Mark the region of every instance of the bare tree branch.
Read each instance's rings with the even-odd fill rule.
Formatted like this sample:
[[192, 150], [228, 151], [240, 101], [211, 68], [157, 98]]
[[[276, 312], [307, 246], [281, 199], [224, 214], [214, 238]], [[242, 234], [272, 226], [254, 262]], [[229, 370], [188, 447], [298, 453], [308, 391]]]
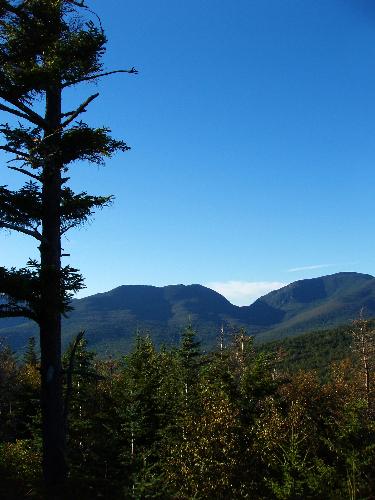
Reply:
[[87, 105], [91, 103], [93, 100], [99, 96], [99, 93], [96, 93], [87, 98], [76, 110], [70, 113], [70, 117], [61, 124], [61, 128], [65, 127], [69, 124], [80, 114], [86, 111], [85, 109]]
[[76, 111], [71, 111], [67, 112], [61, 113], [61, 118], [70, 116]]
[[0, 228], [2, 228], [12, 230], [31, 236], [40, 241], [42, 241], [42, 235], [35, 229], [33, 229], [33, 230], [21, 227], [14, 224], [9, 223], [0, 221]]
[[79, 79], [70, 81], [67, 82], [62, 85], [63, 88], [79, 83], [96, 79], [102, 77], [118, 73], [138, 74], [138, 70], [136, 70], [133, 66], [131, 69], [127, 70], [116, 70], [108, 72], [102, 73]]
[[25, 169], [17, 167], [8, 166], [8, 168], [12, 170], [17, 171], [26, 175], [40, 182], [42, 182], [42, 181], [41, 177], [35, 174], [33, 174]]
[[69, 364], [67, 369], [66, 388], [65, 400], [64, 409], [64, 424], [67, 428], [67, 423], [69, 410], [69, 406], [71, 398], [72, 390], [72, 378], [74, 366], [75, 357], [78, 346], [84, 335], [86, 331], [80, 331], [76, 337], [69, 357]]
[[9, 107], [2, 104], [0, 104], [0, 110], [11, 113], [12, 114], [21, 118], [29, 120], [29, 116], [15, 109]]

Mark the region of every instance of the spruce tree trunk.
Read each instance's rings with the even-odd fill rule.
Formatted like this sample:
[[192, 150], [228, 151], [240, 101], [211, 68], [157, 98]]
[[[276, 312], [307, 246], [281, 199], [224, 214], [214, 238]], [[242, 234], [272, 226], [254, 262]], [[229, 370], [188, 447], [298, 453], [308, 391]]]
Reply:
[[44, 164], [43, 173], [42, 204], [43, 209], [42, 218], [42, 233], [43, 239], [40, 246], [41, 262], [41, 301], [40, 324], [41, 364], [41, 396], [42, 418], [43, 454], [43, 473], [46, 484], [50, 487], [64, 483], [67, 471], [65, 455], [65, 437], [63, 415], [62, 377], [61, 354], [61, 255], [60, 214], [61, 192], [61, 165], [59, 144], [60, 136], [59, 128], [61, 119], [61, 88], [55, 86], [46, 92], [46, 113], [45, 117], [48, 124], [48, 129], [45, 133], [45, 141], [49, 146], [51, 154]]

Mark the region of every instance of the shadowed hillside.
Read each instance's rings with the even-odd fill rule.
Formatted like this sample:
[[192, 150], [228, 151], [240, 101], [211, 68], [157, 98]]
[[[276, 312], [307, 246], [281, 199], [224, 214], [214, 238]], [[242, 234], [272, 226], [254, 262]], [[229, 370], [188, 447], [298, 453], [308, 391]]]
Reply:
[[259, 338], [265, 341], [292, 335], [314, 329], [323, 329], [347, 323], [358, 317], [362, 308], [366, 316], [371, 317], [375, 315], [375, 279], [371, 275], [355, 273], [337, 273], [337, 274], [306, 280], [300, 280], [278, 290], [271, 292], [257, 301], [268, 305], [284, 313], [282, 321], [271, 326], [267, 330], [260, 333]]

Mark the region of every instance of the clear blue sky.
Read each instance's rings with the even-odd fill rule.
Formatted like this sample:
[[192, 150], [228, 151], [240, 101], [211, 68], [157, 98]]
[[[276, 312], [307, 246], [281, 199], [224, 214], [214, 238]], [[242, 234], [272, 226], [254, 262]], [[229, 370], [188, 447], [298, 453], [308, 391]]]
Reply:
[[[86, 295], [126, 284], [210, 283], [236, 303], [246, 303], [278, 284], [341, 271], [354, 271], [375, 274], [375, 2], [371, 0], [192, 0], [185, 2], [172, 0], [148, 1], [87, 0], [101, 18], [109, 39], [105, 61], [108, 69], [136, 66], [141, 73], [137, 76], [111, 76], [98, 85], [101, 96], [83, 117], [92, 125], [110, 125], [116, 138], [124, 138], [133, 149], [109, 161], [105, 168], [74, 166], [72, 187], [98, 194], [115, 194], [115, 204], [98, 215], [91, 225], [70, 233], [63, 246], [71, 255], [70, 263], [81, 269], [86, 278]], [[23, 237], [1, 234], [0, 265], [23, 265], [28, 257], [35, 254], [34, 243]], [[88, 84], [66, 98], [67, 109], [94, 90]], [[2, 184], [16, 185], [21, 179], [3, 167]]]

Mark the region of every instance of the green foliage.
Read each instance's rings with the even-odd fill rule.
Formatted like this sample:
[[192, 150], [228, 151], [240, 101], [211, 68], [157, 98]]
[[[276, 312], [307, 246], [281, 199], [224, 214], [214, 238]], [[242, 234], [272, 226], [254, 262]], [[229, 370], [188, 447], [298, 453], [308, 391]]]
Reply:
[[0, 485], [0, 492], [1, 498], [10, 499], [26, 498], [27, 496], [36, 498], [35, 491], [41, 476], [41, 455], [40, 451], [31, 440], [18, 440], [11, 442], [0, 443], [0, 474], [1, 478]]
[[0, 441], [5, 440], [10, 440], [15, 438], [17, 434], [17, 424], [14, 418], [14, 412], [19, 400], [18, 373], [17, 361], [13, 353], [8, 346], [1, 342], [0, 345]]
[[[38, 323], [40, 322], [41, 310], [42, 305], [41, 300], [41, 289], [42, 285], [41, 276], [41, 266], [37, 261], [29, 260], [26, 268], [17, 269], [13, 268], [7, 269], [0, 267], [0, 283], [3, 297], [7, 299], [5, 303], [0, 303], [0, 318], [3, 317], [23, 316], [31, 319]], [[70, 311], [72, 308], [70, 304], [72, 296], [79, 290], [84, 287], [82, 275], [74, 268], [68, 265], [60, 268], [61, 294], [60, 312], [64, 314]]]
[[23, 364], [27, 366], [28, 365], [35, 368], [38, 366], [39, 362], [38, 353], [37, 355], [36, 348], [36, 342], [35, 337], [30, 337], [28, 343], [28, 345], [23, 357]]
[[34, 227], [38, 225], [41, 217], [41, 196], [40, 191], [36, 183], [29, 181], [17, 191], [9, 191], [5, 185], [0, 187], [0, 219], [6, 219], [8, 223], [22, 226], [33, 230]]
[[[0, 149], [12, 155], [10, 168], [27, 177], [25, 184], [17, 190], [11, 190], [6, 186], [0, 186], [0, 228], [27, 234], [40, 242], [40, 253], [46, 256], [51, 249], [58, 253], [62, 235], [70, 229], [84, 223], [93, 216], [95, 210], [106, 206], [112, 202], [112, 196], [93, 196], [85, 192], [75, 193], [66, 185], [70, 177], [61, 177], [73, 162], [82, 161], [100, 164], [117, 152], [130, 149], [125, 142], [111, 138], [108, 127], [91, 127], [79, 120], [80, 116], [99, 94], [94, 94], [89, 97], [73, 111], [61, 110], [60, 103], [64, 89], [86, 81], [96, 80], [102, 76], [102, 59], [105, 49], [106, 38], [100, 24], [84, 18], [85, 5], [71, 0], [1, 0], [0, 8], [0, 99], [7, 104], [0, 103], [0, 110], [17, 117], [18, 125], [6, 123], [0, 126], [0, 135], [5, 139]], [[39, 323], [43, 305], [38, 299], [47, 282], [59, 283], [60, 306], [57, 314], [68, 312], [72, 294], [83, 287], [83, 281], [77, 270], [69, 266], [63, 268], [57, 263], [42, 270], [39, 263], [33, 261], [21, 270], [0, 268], [0, 289], [9, 305], [1, 304], [0, 316], [23, 316]], [[56, 239], [53, 243], [44, 235], [47, 227], [56, 226], [53, 233]], [[59, 209], [58, 218], [52, 215], [56, 210], [50, 204], [56, 199]], [[38, 110], [41, 100], [44, 105], [44, 117]], [[120, 72], [136, 73], [134, 68]], [[52, 189], [49, 197], [45, 194]]]
[[127, 448], [123, 453], [124, 462], [135, 462], [147, 464], [152, 454], [152, 444], [155, 440], [159, 424], [159, 417], [157, 395], [160, 376], [159, 371], [158, 355], [152, 342], [149, 337], [138, 337], [134, 351], [124, 359], [121, 379], [124, 398], [120, 410], [124, 420], [122, 428], [124, 433], [128, 436], [129, 444]]
[[257, 345], [257, 349], [269, 353], [273, 353], [279, 357], [278, 370], [295, 372], [301, 370], [316, 370], [324, 381], [328, 379], [331, 364], [353, 356], [351, 347], [352, 343], [351, 326], [343, 326], [338, 328], [320, 331], [315, 331], [273, 342]]
[[117, 151], [127, 151], [131, 148], [125, 142], [116, 140], [110, 137], [110, 129], [105, 127], [99, 128], [91, 128], [83, 122], [79, 122], [64, 133], [62, 137], [62, 150], [63, 154], [62, 159], [64, 166], [76, 161], [87, 161], [94, 164], [100, 165], [104, 165], [105, 159], [110, 157]]
[[[306, 499], [371, 498], [375, 491], [375, 428], [371, 409], [362, 390], [362, 372], [355, 358], [332, 363], [323, 381], [317, 372], [304, 370], [284, 370], [285, 357], [259, 351], [243, 330], [233, 336], [233, 342], [220, 350], [206, 355], [201, 354], [193, 329], [184, 330], [179, 348], [157, 351], [149, 336], [138, 336], [132, 352], [121, 359], [98, 360], [82, 338], [77, 344], [72, 373], [72, 388], [69, 406], [68, 458], [71, 472], [67, 486], [70, 497], [127, 499], [152, 498], [209, 499], [213, 498]], [[34, 403], [40, 382], [35, 347], [31, 341], [23, 362], [18, 365], [12, 352], [4, 346], [0, 358], [0, 395], [1, 407], [0, 464], [2, 497], [11, 499], [14, 491], [20, 499], [27, 492], [37, 498], [40, 493], [40, 416]], [[63, 357], [66, 376], [70, 365], [73, 343]]]
[[238, 441], [239, 436], [238, 427], [237, 411], [231, 404], [227, 396], [215, 386], [202, 383], [199, 388], [200, 406], [202, 410], [199, 416], [195, 416], [192, 412], [187, 412], [183, 421], [183, 430], [182, 439], [175, 443], [171, 443], [166, 449], [165, 478], [171, 485], [172, 491], [176, 491], [179, 498], [228, 498], [233, 492], [232, 486], [235, 479], [239, 448]]
[[[122, 141], [113, 139], [107, 127], [91, 127], [79, 120], [80, 116], [99, 94], [90, 95], [72, 111], [64, 109], [64, 90], [81, 82], [94, 81], [103, 76], [116, 72], [137, 73], [134, 69], [101, 73], [106, 40], [99, 18], [93, 23], [91, 13], [83, 1], [67, 0], [0, 0], [0, 111], [11, 115], [13, 124], [5, 123], [0, 128], [0, 134], [3, 140], [0, 150], [12, 155], [9, 168], [26, 177], [27, 181], [19, 190], [11, 190], [6, 186], [0, 186], [0, 229], [10, 230], [32, 237], [38, 242], [39, 260], [29, 260], [26, 267], [19, 270], [0, 268], [0, 317], [25, 317], [38, 323], [40, 333], [41, 365], [40, 399], [43, 447], [43, 476], [48, 497], [56, 497], [56, 488], [66, 483], [67, 473], [65, 446], [69, 403], [73, 414], [78, 406], [78, 418], [70, 422], [70, 439], [78, 441], [79, 447], [72, 446], [84, 464], [88, 463], [94, 453], [89, 442], [91, 425], [81, 409], [88, 406], [78, 399], [83, 395], [92, 402], [92, 386], [83, 379], [77, 381], [77, 396], [72, 402], [72, 361], [68, 364], [65, 408], [62, 396], [63, 371], [61, 361], [61, 316], [73, 309], [70, 304], [73, 294], [83, 287], [83, 279], [76, 268], [61, 265], [62, 252], [61, 243], [63, 234], [88, 220], [98, 208], [108, 205], [112, 201], [112, 196], [93, 196], [85, 192], [75, 193], [67, 185], [69, 168], [73, 162], [82, 161], [100, 164], [117, 151], [126, 151], [130, 148]], [[86, 378], [91, 375], [90, 366], [93, 360], [82, 345], [79, 354], [79, 365]], [[25, 376], [35, 370], [36, 362], [26, 364]], [[31, 422], [24, 420], [24, 427], [28, 428]], [[10, 400], [7, 414], [12, 415]], [[75, 347], [70, 355], [73, 361]]]
[[[75, 7], [73, 2], [54, 0], [36, 0], [17, 2], [10, 1], [2, 1], [0, 14], [6, 22], [1, 24], [0, 33], [2, 41], [0, 48], [0, 59], [2, 68], [0, 83], [0, 93], [5, 95], [9, 98], [28, 101], [44, 91], [56, 82], [61, 80], [64, 86], [72, 85], [84, 78], [90, 77], [102, 69], [101, 58], [104, 52], [105, 36], [101, 28], [96, 26], [91, 22], [85, 23], [74, 16]], [[62, 4], [64, 16], [61, 23], [60, 16], [56, 16]], [[56, 33], [61, 29], [61, 36], [56, 40]]]

